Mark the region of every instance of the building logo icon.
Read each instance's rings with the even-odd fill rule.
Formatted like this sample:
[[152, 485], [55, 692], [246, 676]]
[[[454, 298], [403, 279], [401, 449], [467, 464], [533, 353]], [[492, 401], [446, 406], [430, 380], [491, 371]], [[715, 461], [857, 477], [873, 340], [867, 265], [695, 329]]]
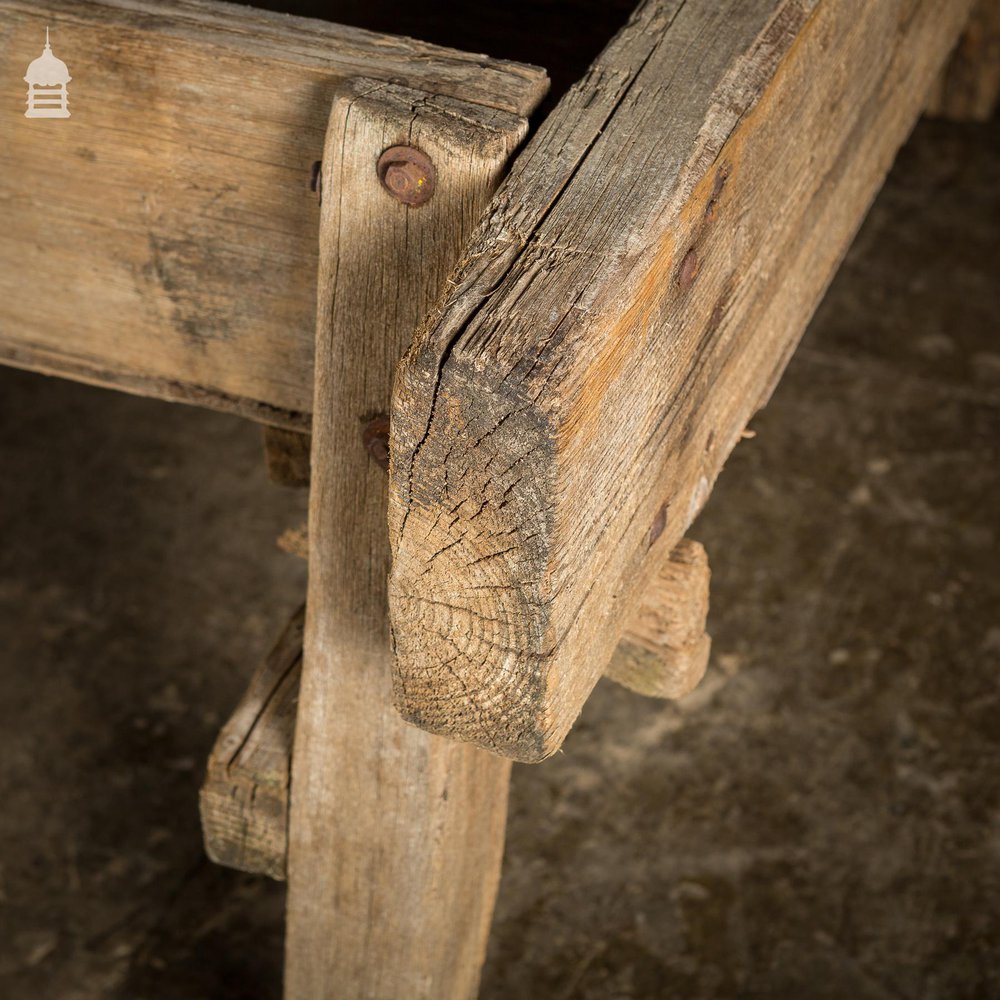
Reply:
[[67, 85], [71, 79], [67, 66], [53, 54], [49, 43], [48, 28], [46, 28], [46, 42], [42, 55], [29, 64], [24, 80], [28, 83], [26, 118], [69, 118]]

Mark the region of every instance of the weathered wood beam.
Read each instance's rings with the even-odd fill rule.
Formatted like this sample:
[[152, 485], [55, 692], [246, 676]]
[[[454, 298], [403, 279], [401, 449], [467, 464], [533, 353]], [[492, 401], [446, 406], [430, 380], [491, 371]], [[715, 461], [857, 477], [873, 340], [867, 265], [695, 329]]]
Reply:
[[[323, 157], [315, 396], [309, 522], [309, 582], [302, 676], [292, 764], [285, 996], [290, 1000], [415, 998], [451, 1000], [475, 995], [485, 949], [502, 856], [510, 764], [474, 747], [441, 739], [406, 724], [391, 707], [391, 654], [386, 591], [390, 554], [386, 525], [387, 479], [369, 453], [362, 433], [374, 417], [388, 411], [394, 369], [418, 322], [441, 289], [528, 124], [522, 117], [398, 87], [357, 80], [333, 102]], [[384, 152], [400, 145], [408, 148], [388, 157], [397, 164], [390, 172]], [[415, 149], [431, 160], [421, 168], [401, 156], [420, 158]]]
[[317, 198], [308, 188], [312, 164], [320, 158], [331, 99], [340, 84], [359, 73], [520, 115], [529, 114], [546, 89], [546, 74], [538, 69], [361, 30], [208, 0], [0, 0], [0, 76], [19, 89], [27, 64], [41, 53], [48, 25], [54, 52], [70, 67], [69, 120], [29, 120], [17, 111], [17, 93], [8, 91], [0, 132], [0, 362], [143, 394], [229, 410], [273, 424], [305, 428], [312, 403], [318, 224]]
[[932, 90], [926, 111], [927, 115], [959, 121], [987, 121], [995, 111], [1000, 95], [1000, 0], [978, 0], [952, 54]]
[[707, 555], [702, 545], [690, 539], [683, 539], [673, 550], [653, 577], [611, 658], [604, 675], [642, 695], [664, 698], [678, 698], [694, 689], [705, 674], [712, 642], [706, 630], [709, 601], [710, 572]]
[[766, 401], [927, 95], [972, 6], [970, 0], [658, 0], [649, 0], [557, 107], [515, 165], [399, 372], [392, 410], [390, 533], [394, 555], [389, 601], [397, 656], [393, 697], [404, 717], [425, 728], [527, 762], [555, 752], [606, 665], [654, 568], [689, 528], [751, 414]]
[[[234, 713], [223, 728], [211, 754], [201, 795], [202, 827], [208, 856], [219, 864], [280, 879], [286, 876], [289, 785], [301, 665], [303, 611], [297, 613], [264, 663], [258, 668]], [[699, 543], [686, 539], [677, 546], [655, 578], [613, 656], [605, 676], [643, 695], [676, 699], [694, 688], [705, 671], [711, 642], [705, 630], [708, 605], [709, 568], [704, 549]]]
[[215, 862], [232, 868], [265, 874], [278, 879], [285, 879], [292, 742], [300, 679], [305, 611], [304, 606], [295, 613], [271, 652], [254, 674], [247, 689], [234, 712], [221, 731], [210, 756], [200, 796], [200, 810], [206, 853]]

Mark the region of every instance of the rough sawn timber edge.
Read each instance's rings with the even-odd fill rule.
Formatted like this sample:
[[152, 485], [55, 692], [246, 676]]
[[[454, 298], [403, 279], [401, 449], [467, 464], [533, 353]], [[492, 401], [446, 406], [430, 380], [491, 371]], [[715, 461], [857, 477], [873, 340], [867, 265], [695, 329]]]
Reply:
[[[923, 0], [762, 0], [721, 2], [646, 2], [577, 86], [566, 95], [518, 160], [398, 372], [392, 414], [389, 527], [394, 557], [389, 599], [396, 650], [394, 702], [407, 720], [521, 761], [537, 761], [556, 751], [604, 668], [653, 566], [676, 544], [706, 500], [717, 474], [752, 413], [766, 401], [925, 99], [972, 6]], [[651, 525], [665, 518], [665, 529], [651, 545]]]

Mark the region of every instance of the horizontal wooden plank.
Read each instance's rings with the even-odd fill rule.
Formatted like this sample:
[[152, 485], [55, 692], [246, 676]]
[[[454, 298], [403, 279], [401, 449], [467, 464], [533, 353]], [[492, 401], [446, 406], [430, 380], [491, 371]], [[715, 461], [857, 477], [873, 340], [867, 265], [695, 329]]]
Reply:
[[343, 79], [362, 75], [520, 115], [528, 114], [546, 91], [542, 70], [370, 32], [207, 0], [56, 0], [41, 7], [29, 0], [0, 0], [0, 72], [7, 81], [21, 81], [29, 62], [41, 54], [48, 25], [54, 54], [68, 65], [70, 119], [28, 119], [14, 97], [0, 117], [0, 362], [146, 394], [239, 412], [275, 424], [304, 428], [311, 408], [319, 206], [309, 184], [313, 163], [320, 159], [332, 95]]
[[[224, 866], [281, 879], [286, 878], [291, 761], [301, 669], [303, 637], [303, 609], [297, 611], [269, 655], [253, 675], [244, 696], [222, 730], [210, 755], [200, 798], [203, 834], [208, 856]], [[704, 673], [710, 641], [705, 631], [708, 606], [709, 565], [705, 551], [699, 543], [684, 539], [660, 568], [617, 648], [606, 676], [646, 696], [676, 698], [692, 689]]]
[[971, 8], [969, 0], [673, 0], [649, 1], [551, 115], [516, 164], [398, 375], [392, 417], [389, 530], [395, 554], [389, 596], [397, 654], [395, 699], [404, 716], [427, 729], [527, 762], [556, 751], [604, 668], [656, 563], [686, 532], [751, 414], [766, 400], [925, 99]]

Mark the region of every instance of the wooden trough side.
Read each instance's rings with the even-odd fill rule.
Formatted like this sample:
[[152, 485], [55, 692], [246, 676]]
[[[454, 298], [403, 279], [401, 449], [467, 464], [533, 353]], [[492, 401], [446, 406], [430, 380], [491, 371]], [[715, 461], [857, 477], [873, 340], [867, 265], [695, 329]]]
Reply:
[[291, 427], [305, 427], [311, 413], [319, 211], [309, 184], [314, 162], [320, 160], [329, 111], [337, 86], [355, 75], [387, 80], [523, 116], [529, 114], [548, 87], [544, 71], [405, 39], [208, 0], [56, 0], [0, 0], [0, 76], [20, 87], [27, 65], [41, 54], [48, 26], [53, 52], [69, 67], [69, 119], [28, 120], [9, 91], [0, 128], [0, 362], [170, 400], [196, 403]]
[[[237, 708], [222, 729], [211, 754], [200, 798], [202, 826], [206, 850], [213, 862], [282, 880], [286, 877], [291, 764], [302, 659], [304, 609], [298, 609], [269, 655], [255, 672]], [[676, 698], [695, 688], [705, 671], [711, 643], [706, 631], [710, 567], [703, 546], [685, 538], [661, 567], [613, 657], [606, 676], [640, 693], [658, 697]]]
[[432, 732], [468, 741], [517, 760], [537, 761], [556, 751], [604, 669], [656, 565], [687, 531], [751, 415], [765, 403], [967, 19], [972, 0], [649, 0], [550, 116], [518, 160], [398, 373], [393, 403], [390, 482], [391, 617], [396, 649], [394, 699], [403, 716]]

